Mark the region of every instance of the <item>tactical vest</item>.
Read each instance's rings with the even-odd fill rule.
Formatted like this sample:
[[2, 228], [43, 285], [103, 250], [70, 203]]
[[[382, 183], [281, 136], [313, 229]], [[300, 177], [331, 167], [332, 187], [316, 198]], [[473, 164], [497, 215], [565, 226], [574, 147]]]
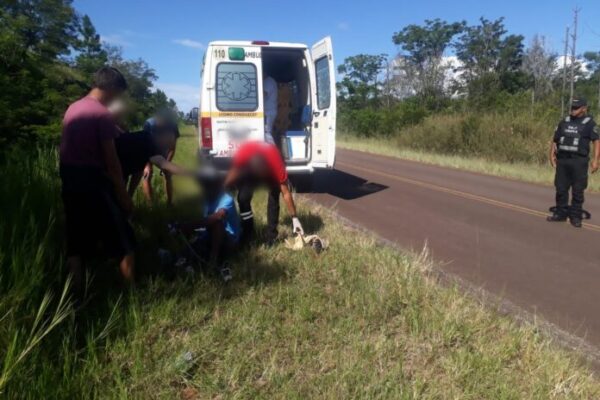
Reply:
[[592, 121], [592, 117], [586, 117], [580, 121], [572, 121], [571, 117], [567, 117], [564, 122], [559, 126], [558, 139], [558, 151], [559, 153], [580, 155], [585, 157], [588, 156], [589, 148], [584, 145], [584, 141], [582, 138], [583, 133], [588, 123]]

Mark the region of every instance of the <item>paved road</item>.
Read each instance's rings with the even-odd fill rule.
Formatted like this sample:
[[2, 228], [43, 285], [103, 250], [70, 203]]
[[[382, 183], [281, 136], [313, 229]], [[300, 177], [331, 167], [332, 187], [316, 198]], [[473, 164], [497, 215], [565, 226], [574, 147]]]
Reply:
[[579, 231], [566, 223], [552, 224], [545, 221], [546, 211], [553, 200], [553, 189], [548, 187], [352, 151], [339, 149], [336, 170], [318, 174], [311, 198], [327, 206], [332, 206], [342, 215], [403, 247], [418, 250], [427, 242], [434, 257], [443, 269], [508, 300], [523, 309], [540, 314], [547, 320], [600, 349], [600, 226], [593, 221], [600, 221], [600, 195], [587, 195], [586, 208], [597, 217]]

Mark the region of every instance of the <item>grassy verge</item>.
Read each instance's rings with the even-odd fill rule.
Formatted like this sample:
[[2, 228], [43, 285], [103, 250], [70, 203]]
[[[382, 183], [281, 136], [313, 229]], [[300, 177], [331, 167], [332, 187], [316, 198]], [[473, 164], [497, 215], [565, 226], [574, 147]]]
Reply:
[[[97, 265], [91, 302], [81, 314], [64, 319], [20, 363], [4, 388], [5, 398], [80, 398], [189, 399], [270, 398], [511, 399], [588, 399], [600, 397], [600, 384], [585, 366], [540, 335], [534, 326], [520, 326], [471, 300], [455, 288], [442, 288], [429, 273], [429, 260], [379, 245], [373, 238], [344, 227], [329, 214], [301, 204], [301, 214], [306, 230], [328, 238], [332, 247], [318, 258], [311, 251], [291, 252], [280, 245], [270, 250], [259, 245], [234, 257], [235, 283], [226, 287], [200, 275], [169, 281], [154, 273], [157, 246], [172, 247], [163, 225], [168, 219], [195, 211], [195, 188], [184, 181], [178, 181], [178, 208], [169, 211], [158, 204], [147, 208], [139, 198], [136, 225], [140, 240], [140, 268], [146, 273], [136, 290], [123, 294], [109, 285], [116, 268], [108, 262]], [[11, 217], [9, 226], [2, 224], [0, 295], [0, 375], [7, 361], [6, 343], [30, 329], [37, 309], [47, 289], [59, 294], [63, 281], [60, 257], [60, 218], [53, 156], [46, 154], [33, 159], [30, 171], [21, 166], [0, 178], [12, 183], [1, 217]], [[191, 130], [185, 128], [177, 156], [180, 162], [193, 162], [195, 141]], [[261, 192], [254, 201], [260, 229], [264, 226], [265, 195]], [[34, 174], [36, 186], [24, 181], [23, 172]], [[17, 273], [25, 265], [29, 266], [28, 273]], [[56, 222], [48, 228], [47, 217]], [[49, 309], [56, 309], [57, 299]], [[26, 341], [18, 339], [17, 347]]]
[[[440, 154], [410, 149], [398, 145], [393, 139], [377, 138], [360, 138], [348, 135], [341, 135], [337, 141], [337, 145], [342, 148], [378, 154], [430, 164], [476, 172], [491, 175], [551, 186], [554, 179], [554, 170], [547, 164], [540, 164], [520, 162], [508, 163], [480, 158]], [[590, 179], [588, 190], [600, 193], [600, 179], [594, 177]]]

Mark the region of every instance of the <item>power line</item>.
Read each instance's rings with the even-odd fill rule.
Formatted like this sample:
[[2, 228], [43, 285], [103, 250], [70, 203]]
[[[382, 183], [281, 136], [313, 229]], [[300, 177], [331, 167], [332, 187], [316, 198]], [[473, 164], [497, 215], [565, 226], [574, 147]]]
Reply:
[[590, 25], [589, 23], [585, 21], [585, 26], [592, 34], [600, 37], [600, 33], [596, 32]]

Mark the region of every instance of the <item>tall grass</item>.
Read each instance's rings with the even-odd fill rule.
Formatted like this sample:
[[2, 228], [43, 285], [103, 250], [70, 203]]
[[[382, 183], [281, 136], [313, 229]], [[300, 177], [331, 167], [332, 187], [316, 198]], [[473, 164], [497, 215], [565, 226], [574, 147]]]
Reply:
[[[554, 131], [556, 122], [549, 116], [545, 118], [534, 118], [525, 112], [504, 113], [462, 114], [441, 114], [428, 117], [420, 123], [389, 134], [372, 137], [365, 137], [355, 133], [342, 132], [339, 136], [337, 143], [340, 147], [390, 156], [448, 167], [462, 169], [553, 186], [554, 172], [548, 161], [549, 144]], [[589, 183], [589, 190], [600, 191], [600, 181], [592, 176]]]
[[[306, 231], [317, 232], [331, 242], [330, 250], [317, 257], [311, 251], [293, 252], [280, 245], [273, 248], [257, 246], [233, 256], [235, 282], [225, 287], [202, 275], [180, 277], [171, 282], [155, 272], [157, 246], [175, 248], [164, 227], [166, 220], [197, 212], [197, 200], [192, 186], [179, 181], [176, 211], [163, 208], [159, 202], [148, 207], [138, 198], [135, 227], [140, 239], [139, 260], [140, 284], [131, 292], [112, 289], [112, 279], [116, 274], [114, 263], [97, 261], [86, 307], [74, 314], [63, 289], [66, 279], [62, 264], [61, 218], [54, 151], [26, 152], [7, 161], [0, 178], [6, 200], [1, 208], [0, 355], [3, 397], [11, 399], [67, 399], [116, 398], [151, 399], [270, 398], [511, 399], [591, 399], [600, 397], [600, 387], [593, 374], [570, 355], [552, 345], [532, 326], [518, 326], [471, 300], [454, 288], [443, 288], [430, 276], [430, 260], [383, 247], [368, 235], [348, 230], [326, 211], [304, 203], [299, 206]], [[195, 140], [190, 128], [184, 130], [177, 158], [187, 164], [193, 163]], [[264, 193], [258, 193], [254, 203], [260, 230], [264, 229], [266, 201]], [[288, 229], [290, 221], [285, 217], [281, 230]]]
[[554, 131], [553, 126], [557, 121], [546, 121], [533, 118], [525, 113], [517, 114], [509, 114], [489, 113], [483, 114], [471, 113], [473, 114], [439, 115], [428, 117], [422, 123], [403, 129], [388, 139], [397, 146], [447, 155], [456, 155], [465, 157], [484, 158], [494, 161], [507, 162], [522, 162], [538, 164], [546, 162], [549, 143]]

